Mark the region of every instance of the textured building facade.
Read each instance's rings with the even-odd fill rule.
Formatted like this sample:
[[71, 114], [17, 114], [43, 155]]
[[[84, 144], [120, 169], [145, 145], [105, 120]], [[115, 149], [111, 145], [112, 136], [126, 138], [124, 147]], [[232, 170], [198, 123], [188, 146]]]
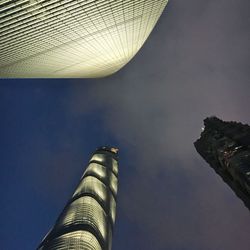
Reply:
[[201, 133], [201, 137], [194, 144], [196, 149], [199, 153], [234, 191], [238, 197], [242, 199], [246, 206], [250, 209], [250, 126], [235, 122], [225, 122], [215, 117], [205, 118], [204, 123], [205, 127], [203, 132]]
[[113, 225], [114, 227], [116, 212], [116, 201], [118, 178], [117, 180], [118, 170], [118, 166], [117, 149], [104, 147], [97, 150], [93, 155], [86, 170], [83, 175], [74, 193], [63, 210], [56, 222], [55, 225], [45, 237], [38, 248], [40, 250], [48, 249], [65, 250], [71, 249], [94, 250], [110, 250], [111, 248]]
[[106, 76], [115, 72], [125, 65], [137, 52], [141, 47], [149, 35], [155, 25], [166, 5], [169, 0], [13, 0], [0, 0], [0, 77], [90, 77], [88, 78]]

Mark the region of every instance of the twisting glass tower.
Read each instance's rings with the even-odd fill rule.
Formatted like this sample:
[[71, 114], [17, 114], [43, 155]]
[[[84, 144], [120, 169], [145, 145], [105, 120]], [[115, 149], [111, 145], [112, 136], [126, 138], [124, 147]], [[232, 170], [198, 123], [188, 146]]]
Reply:
[[205, 127], [203, 133], [202, 131], [201, 136], [194, 144], [196, 149], [199, 153], [234, 191], [238, 197], [240, 197], [247, 207], [250, 209], [250, 126], [235, 122], [225, 122], [215, 117], [205, 118], [204, 123]]
[[40, 250], [48, 249], [65, 250], [71, 249], [84, 250], [110, 250], [111, 248], [113, 226], [115, 222], [116, 208], [116, 201], [118, 178], [117, 180], [118, 170], [118, 158], [117, 154], [118, 150], [114, 148], [102, 147], [97, 150], [93, 155], [73, 195], [70, 199], [57, 220], [54, 226], [45, 237], [38, 248]]
[[59, 78], [64, 77], [68, 78], [91, 77], [100, 77], [109, 75], [117, 71], [121, 68], [136, 54], [148, 37], [158, 20], [166, 5], [169, 0], [0, 0], [0, 77], [49, 77]]

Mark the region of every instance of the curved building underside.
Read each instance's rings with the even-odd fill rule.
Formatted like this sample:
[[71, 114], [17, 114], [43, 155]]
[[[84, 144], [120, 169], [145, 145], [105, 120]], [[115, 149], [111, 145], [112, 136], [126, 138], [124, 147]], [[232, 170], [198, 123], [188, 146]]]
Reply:
[[91, 78], [107, 76], [117, 71], [130, 61], [133, 56], [137, 53], [147, 38], [154, 27], [166, 5], [169, 0], [13, 0], [0, 0], [0, 77], [9, 78], [9, 77], [46, 78]]

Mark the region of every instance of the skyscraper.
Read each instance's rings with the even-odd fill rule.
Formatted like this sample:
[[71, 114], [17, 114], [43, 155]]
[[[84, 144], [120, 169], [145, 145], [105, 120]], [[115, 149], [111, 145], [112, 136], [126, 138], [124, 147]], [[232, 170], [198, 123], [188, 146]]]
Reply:
[[205, 127], [203, 133], [202, 131], [201, 136], [194, 144], [196, 149], [199, 153], [234, 191], [238, 197], [240, 197], [247, 207], [250, 209], [250, 126], [235, 122], [225, 122], [215, 117], [205, 118], [204, 123]]
[[169, 0], [52, 0], [3, 0], [0, 4], [0, 77], [65, 77], [69, 78], [78, 77], [100, 77], [109, 75], [117, 71], [125, 65], [137, 52], [141, 47], [149, 35], [158, 20], [168, 1]]
[[83, 175], [74, 193], [66, 205], [56, 222], [54, 226], [45, 237], [38, 248], [39, 250], [50, 249], [63, 249], [104, 250], [110, 250], [111, 248], [113, 225], [114, 227], [116, 212], [116, 201], [118, 178], [117, 180], [118, 170], [118, 163], [117, 148], [102, 147], [95, 152], [90, 160], [86, 170]]

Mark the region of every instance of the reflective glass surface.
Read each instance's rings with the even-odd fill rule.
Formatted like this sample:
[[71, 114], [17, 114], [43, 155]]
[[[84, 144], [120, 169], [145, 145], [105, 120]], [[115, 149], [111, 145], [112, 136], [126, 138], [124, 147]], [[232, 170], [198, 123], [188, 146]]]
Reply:
[[38, 248], [40, 249], [61, 250], [77, 249], [75, 250], [102, 250], [101, 247], [99, 243], [94, 235], [87, 231], [74, 231], [76, 232], [71, 232], [60, 236], [52, 240], [44, 247]]
[[107, 183], [115, 195], [117, 194], [117, 179], [116, 177], [110, 170], [103, 166], [99, 164], [95, 163], [90, 163], [89, 166], [85, 172], [84, 175], [96, 175], [99, 179], [105, 183]]
[[107, 240], [107, 232], [110, 230], [107, 217], [104, 211], [99, 203], [94, 199], [92, 197], [84, 196], [74, 201], [68, 206], [66, 211], [63, 213], [58, 222], [56, 226], [56, 230], [74, 225], [87, 225], [92, 227], [95, 231], [95, 232], [99, 232], [104, 240]]
[[83, 178], [72, 197], [78, 196], [85, 193], [90, 193], [99, 198], [107, 209], [109, 209], [109, 213], [112, 219], [112, 223], [114, 223], [115, 219], [116, 203], [114, 199], [112, 194], [102, 182], [96, 178], [91, 176], [86, 176], [88, 177]]
[[110, 156], [109, 155], [101, 154], [94, 154], [90, 161], [96, 161], [108, 166], [108, 167], [112, 169], [112, 170], [117, 176], [118, 172], [118, 165], [117, 161]]

